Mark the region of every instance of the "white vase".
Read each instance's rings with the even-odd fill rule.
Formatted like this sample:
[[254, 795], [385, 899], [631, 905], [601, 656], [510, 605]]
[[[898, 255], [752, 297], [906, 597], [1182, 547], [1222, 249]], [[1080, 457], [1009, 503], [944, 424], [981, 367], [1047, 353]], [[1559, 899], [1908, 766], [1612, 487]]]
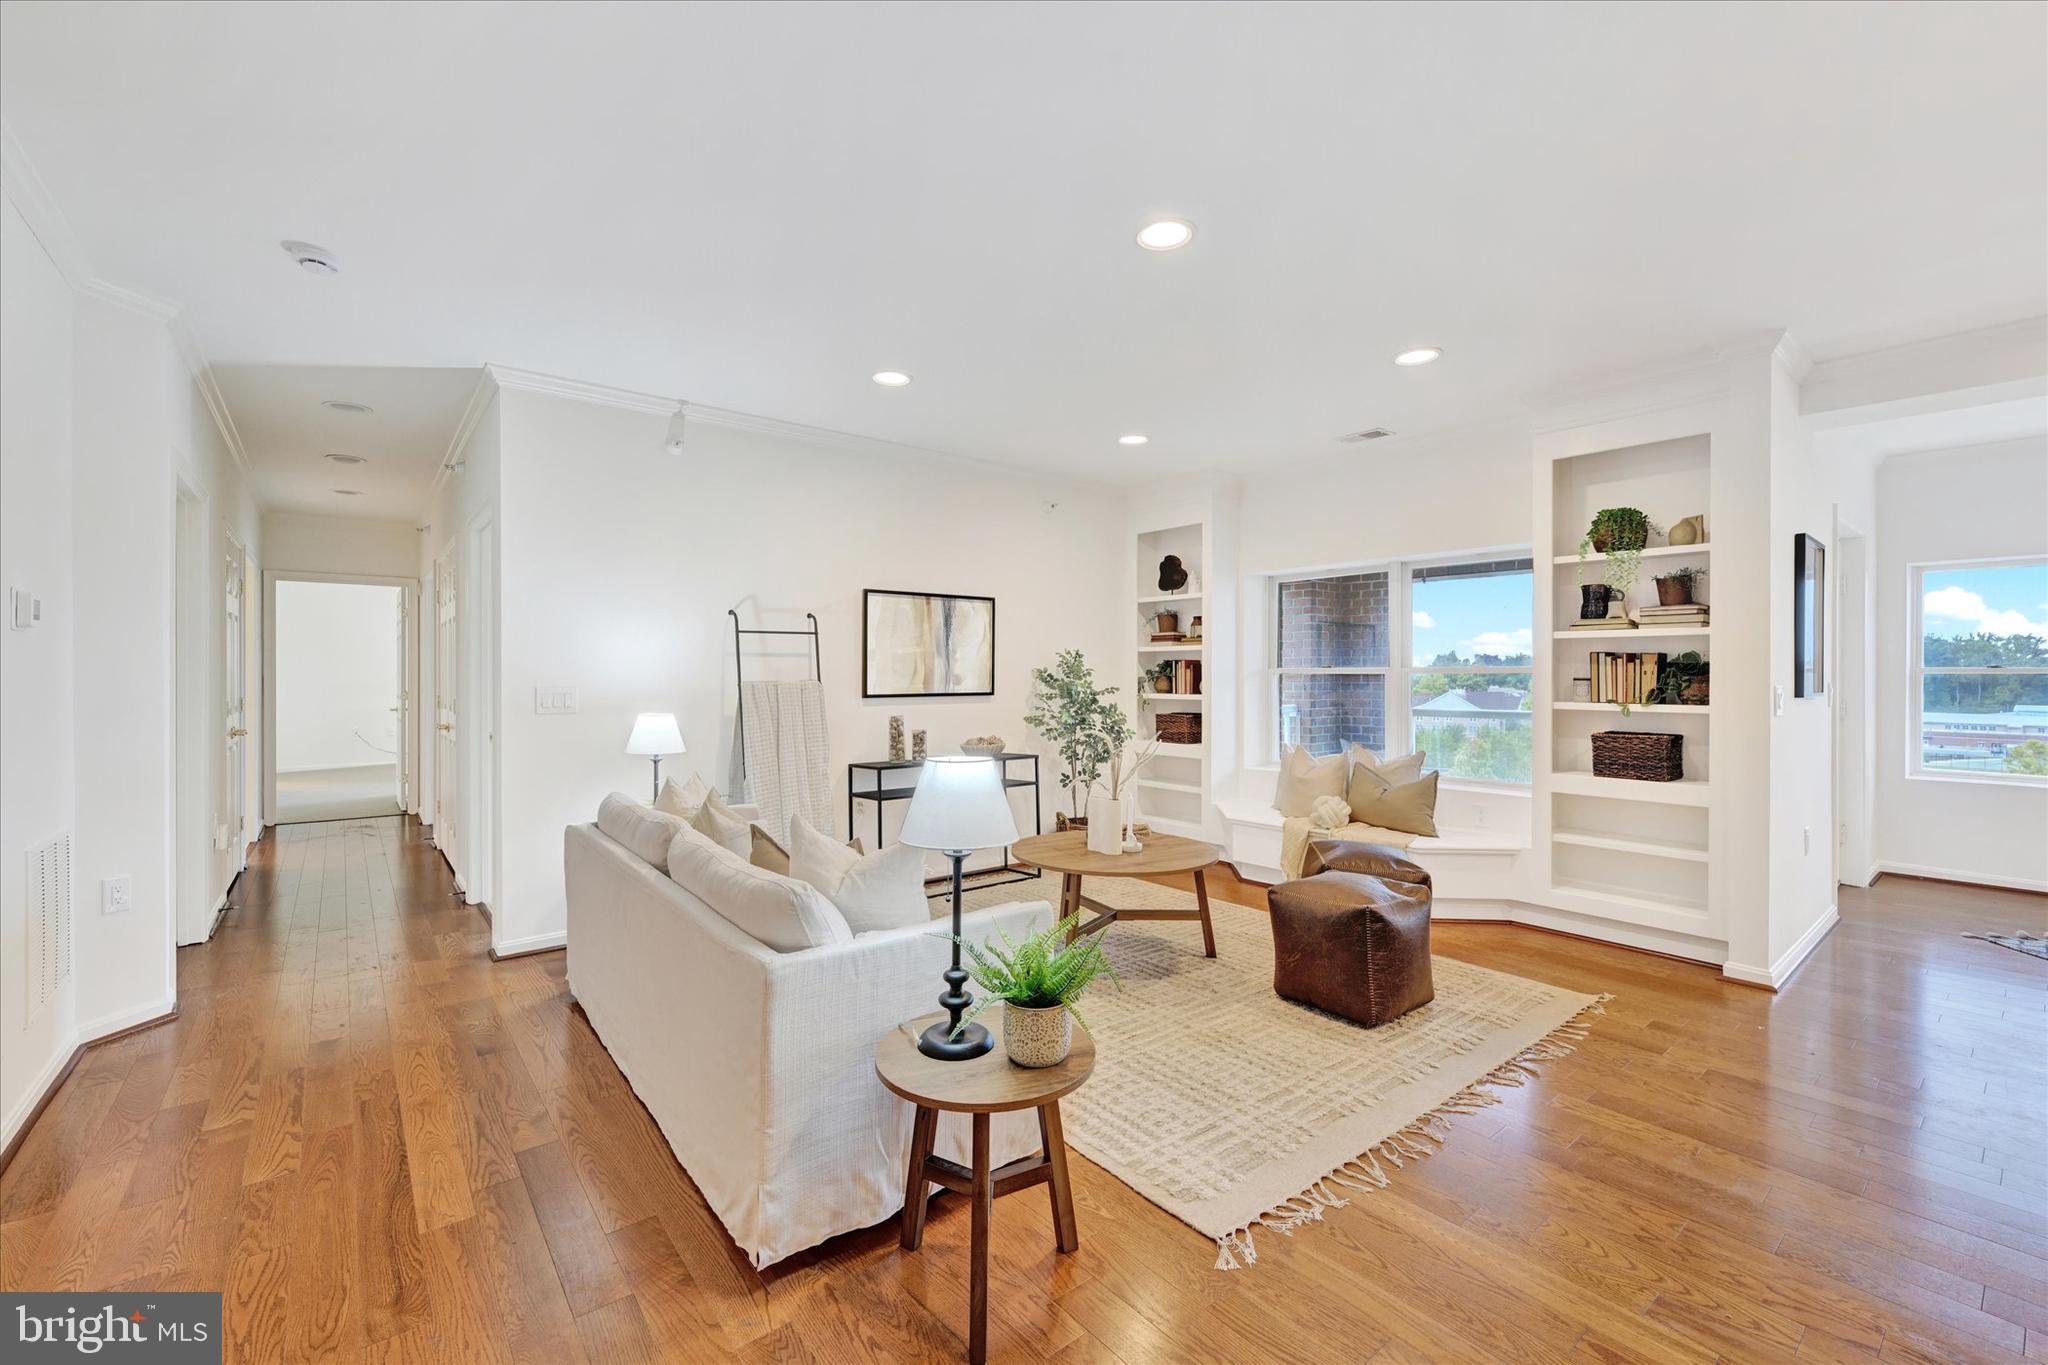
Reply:
[[1108, 855], [1121, 854], [1124, 829], [1122, 814], [1122, 801], [1099, 797], [1091, 800], [1089, 807], [1087, 846], [1090, 852]]
[[1070, 1053], [1072, 1024], [1070, 1012], [1063, 1006], [1028, 1008], [1004, 1002], [1004, 1031], [1006, 1051], [1011, 1061], [1020, 1066], [1038, 1068], [1053, 1066], [1065, 1060]]

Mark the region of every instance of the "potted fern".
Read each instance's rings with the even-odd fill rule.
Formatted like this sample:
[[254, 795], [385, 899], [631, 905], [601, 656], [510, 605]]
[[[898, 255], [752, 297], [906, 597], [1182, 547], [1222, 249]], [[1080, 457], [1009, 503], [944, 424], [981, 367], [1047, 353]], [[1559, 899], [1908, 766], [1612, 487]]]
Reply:
[[999, 1000], [1004, 1004], [1004, 1038], [1010, 1060], [1020, 1066], [1040, 1068], [1058, 1064], [1070, 1054], [1072, 1021], [1080, 1018], [1076, 1001], [1100, 976], [1118, 980], [1097, 933], [1066, 941], [1079, 925], [1078, 912], [1017, 943], [998, 930], [999, 943], [976, 944], [963, 938], [955, 940], [968, 956], [972, 978], [983, 992], [962, 1020], [963, 1025]]

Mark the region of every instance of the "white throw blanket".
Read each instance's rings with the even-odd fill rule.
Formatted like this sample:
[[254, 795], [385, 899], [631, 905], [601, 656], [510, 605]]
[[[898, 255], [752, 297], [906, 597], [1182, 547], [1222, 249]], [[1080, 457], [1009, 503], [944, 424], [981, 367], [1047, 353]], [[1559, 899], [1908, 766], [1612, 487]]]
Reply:
[[790, 817], [800, 814], [821, 831], [834, 830], [828, 758], [828, 739], [821, 682], [805, 680], [748, 682], [743, 685], [741, 735], [744, 746], [744, 794], [761, 809], [759, 824], [786, 847]]

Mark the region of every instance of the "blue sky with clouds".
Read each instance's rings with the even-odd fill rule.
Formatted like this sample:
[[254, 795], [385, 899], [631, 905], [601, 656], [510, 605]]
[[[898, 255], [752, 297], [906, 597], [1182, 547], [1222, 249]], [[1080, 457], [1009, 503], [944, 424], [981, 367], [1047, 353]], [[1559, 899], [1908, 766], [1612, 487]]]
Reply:
[[2048, 563], [1928, 571], [1924, 577], [1923, 626], [1926, 635], [1945, 638], [1973, 633], [2048, 636]]
[[1507, 574], [1476, 578], [1466, 578], [1414, 583], [1411, 588], [1413, 663], [1424, 666], [1442, 652], [1454, 650], [1467, 661], [1478, 653], [1508, 656], [1532, 652], [1532, 577], [1528, 574]]

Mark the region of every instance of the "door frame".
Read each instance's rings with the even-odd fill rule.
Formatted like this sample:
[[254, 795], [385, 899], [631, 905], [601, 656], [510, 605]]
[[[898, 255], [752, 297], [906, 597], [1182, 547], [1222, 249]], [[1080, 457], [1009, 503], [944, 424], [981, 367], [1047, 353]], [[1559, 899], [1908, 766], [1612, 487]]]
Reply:
[[458, 623], [461, 653], [458, 662], [464, 685], [461, 694], [467, 704], [460, 708], [455, 722], [461, 731], [460, 758], [467, 797], [458, 830], [469, 875], [463, 889], [466, 903], [491, 905], [496, 898], [501, 872], [497, 831], [499, 704], [496, 684], [498, 676], [496, 625], [497, 523], [495, 509], [487, 508], [477, 513], [466, 526], [466, 573], [457, 588], [462, 595]]
[[173, 667], [172, 729], [174, 773], [171, 824], [174, 941], [180, 946], [204, 942], [213, 930], [215, 904], [210, 885], [213, 856], [211, 833], [214, 802], [212, 748], [219, 735], [213, 722], [217, 689], [213, 681], [212, 604], [208, 566], [211, 562], [211, 503], [204, 485], [180, 469], [176, 477], [172, 516], [174, 553], [171, 624]]
[[[248, 782], [251, 753], [249, 717], [251, 693], [261, 687], [254, 677], [249, 647], [250, 614], [255, 608], [248, 594], [250, 554], [232, 527], [223, 525], [222, 578], [214, 606], [222, 612], [220, 673], [215, 712], [219, 724], [226, 725], [234, 719], [225, 703], [238, 669], [240, 686], [239, 723], [243, 733], [229, 749], [218, 774], [212, 830], [216, 839], [225, 836], [225, 846], [214, 850], [224, 860], [219, 881], [229, 888], [247, 865], [246, 824], [254, 796]], [[239, 616], [231, 631], [224, 613], [230, 587], [239, 603]], [[227, 736], [216, 734], [216, 742], [223, 742]]]
[[[404, 672], [410, 694], [415, 700], [420, 694], [419, 581], [418, 577], [265, 569], [263, 575], [262, 756], [263, 760], [262, 800], [264, 825], [272, 828], [276, 823], [276, 728], [277, 724], [276, 651], [277, 583], [283, 582], [341, 583], [399, 588], [406, 627], [406, 662]], [[419, 729], [417, 704], [408, 717], [412, 733], [399, 735], [401, 770], [409, 776], [407, 813], [417, 813]]]

